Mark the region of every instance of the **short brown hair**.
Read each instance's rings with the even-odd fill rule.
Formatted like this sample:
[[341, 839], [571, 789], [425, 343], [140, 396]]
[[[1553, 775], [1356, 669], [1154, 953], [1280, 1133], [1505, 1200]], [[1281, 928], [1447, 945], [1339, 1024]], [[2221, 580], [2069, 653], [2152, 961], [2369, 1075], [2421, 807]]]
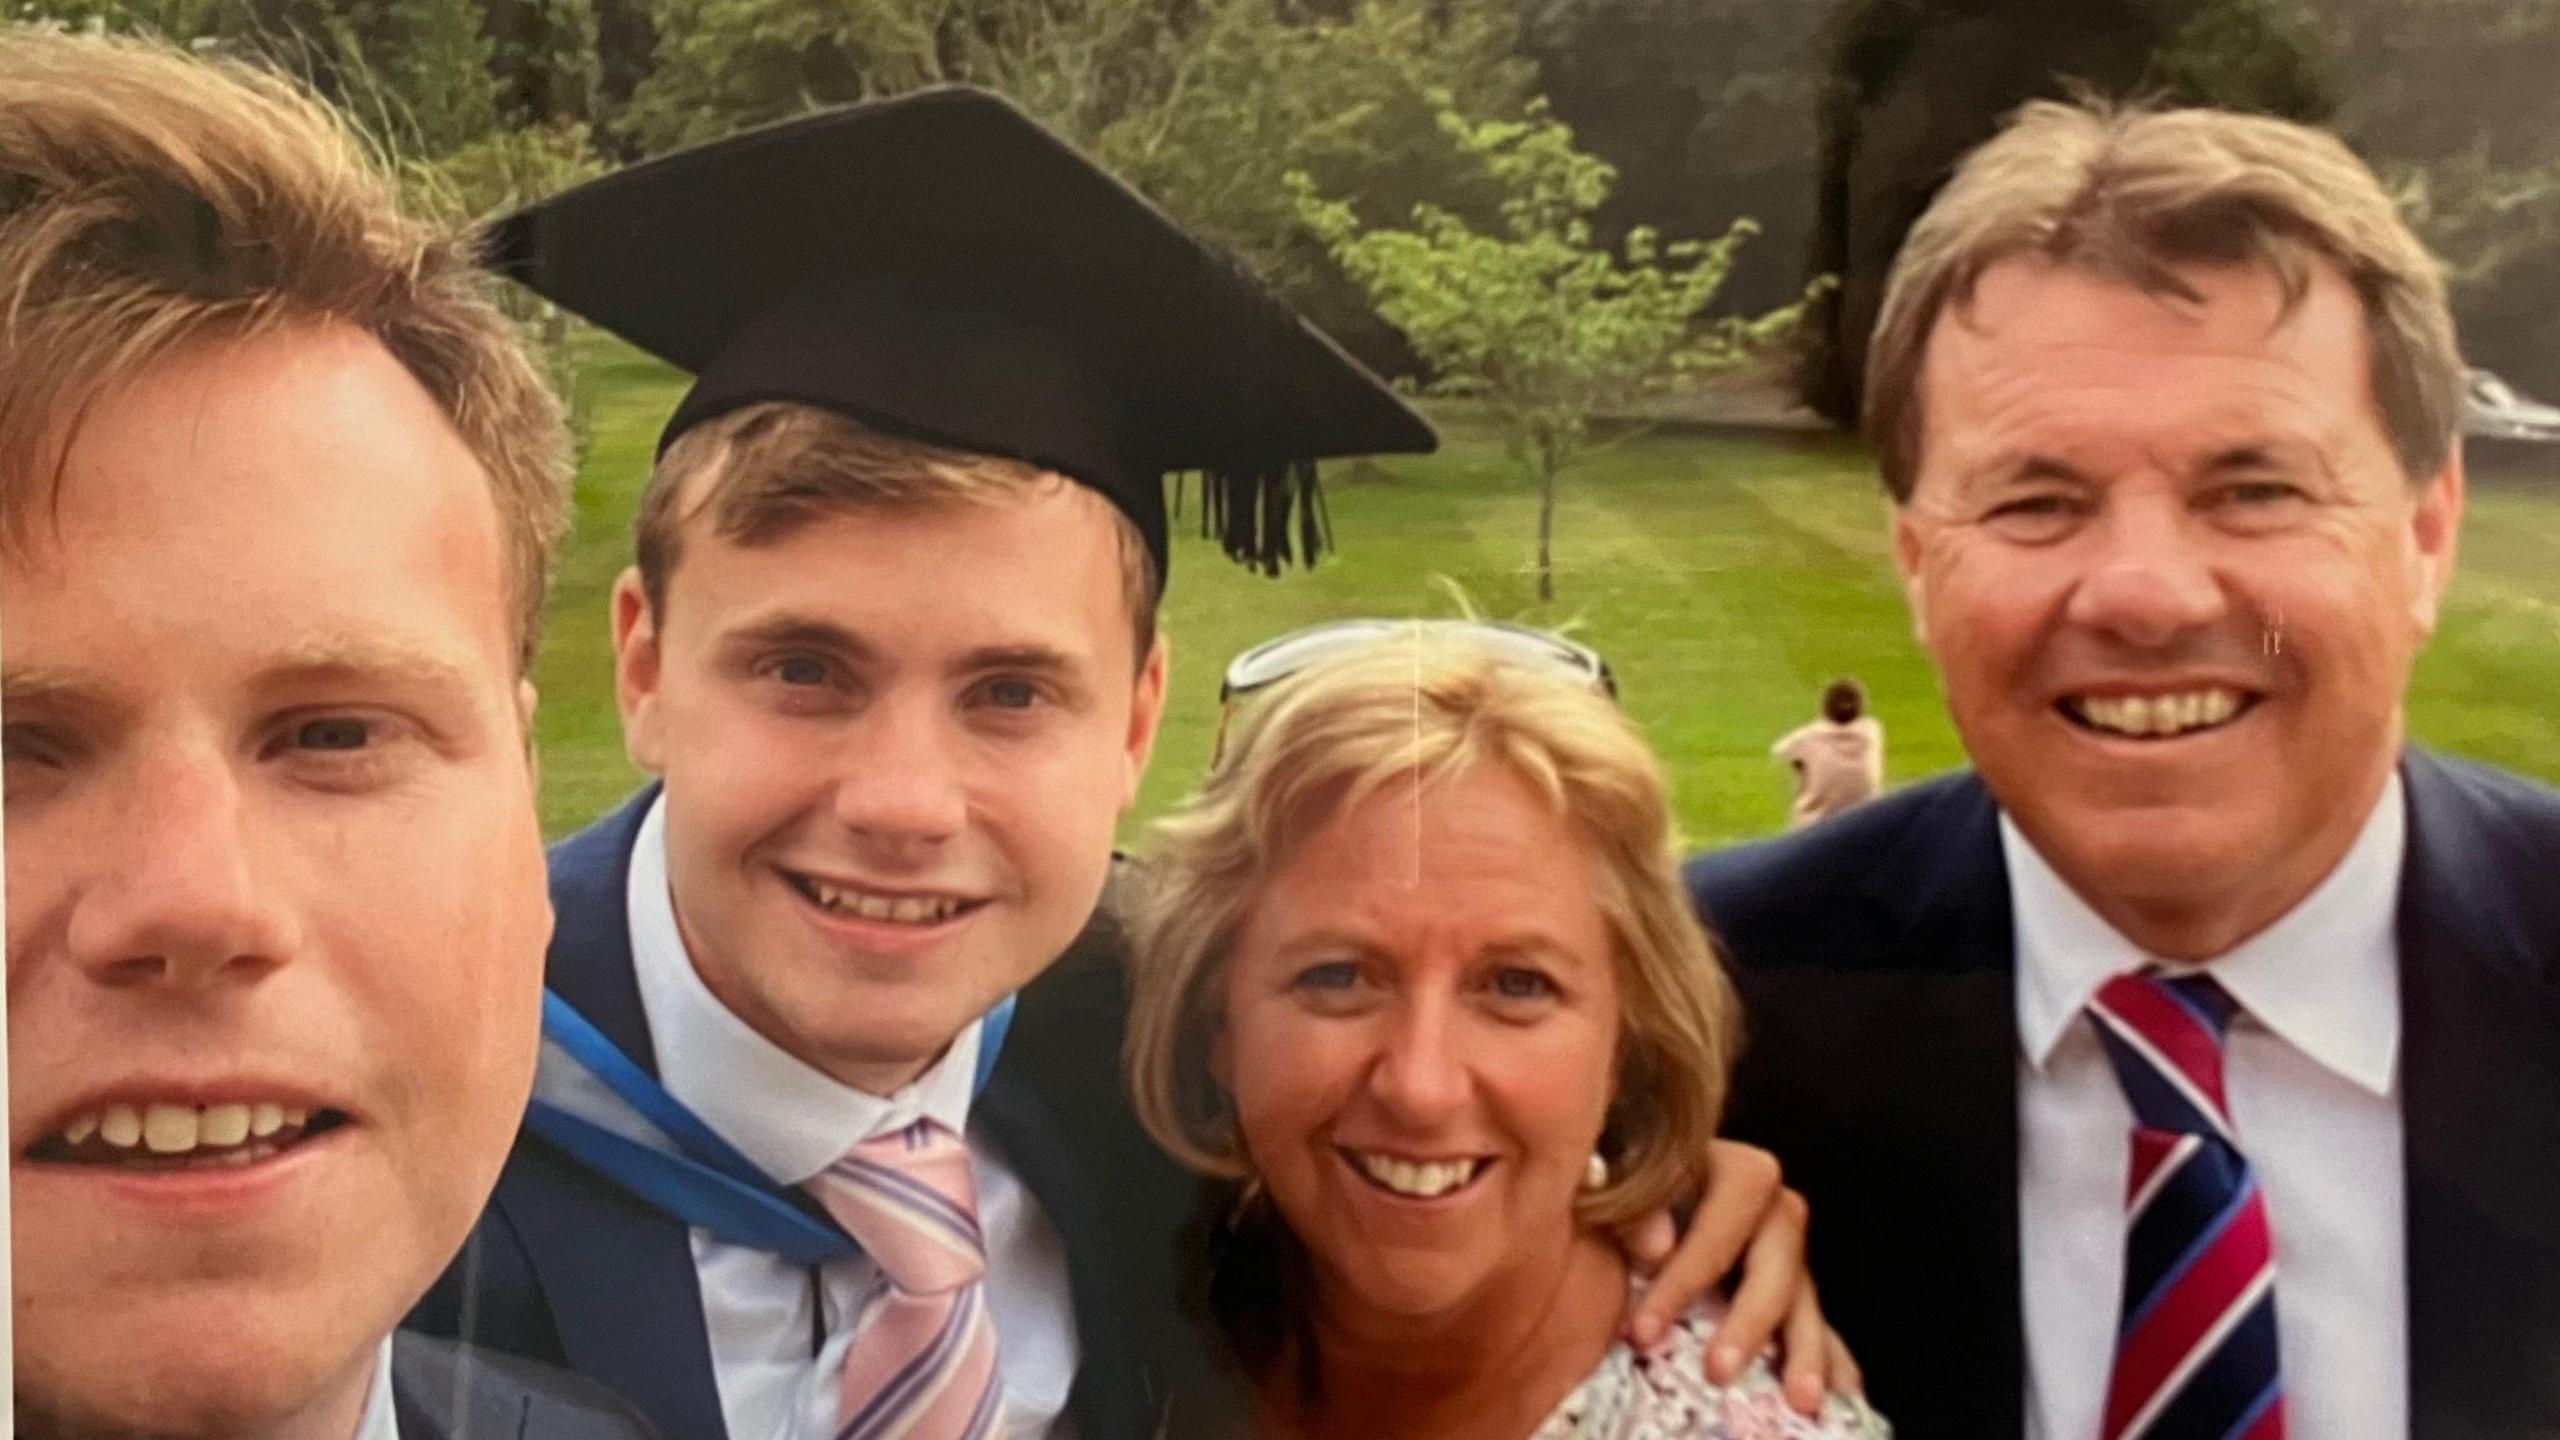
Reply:
[[428, 392], [487, 473], [503, 529], [522, 667], [531, 667], [551, 561], [566, 520], [570, 452], [562, 411], [520, 335], [495, 305], [466, 235], [404, 214], [385, 171], [338, 114], [277, 75], [238, 61], [201, 59], [151, 42], [0, 28], [0, 456], [0, 525], [21, 540], [35, 504], [59, 492], [61, 456], [86, 407], [117, 380], [197, 339], [247, 337], [320, 320], [351, 325], [376, 339]]
[[[823, 513], [999, 501], [1075, 482], [1035, 465], [887, 434], [832, 411], [798, 402], [768, 400], [730, 411], [686, 429], [661, 455], [644, 491], [635, 520], [635, 565], [652, 614], [664, 619], [669, 579], [681, 556], [683, 523], [694, 514], [708, 512], [715, 535], [748, 546], [780, 540]], [[1143, 666], [1152, 646], [1161, 581], [1137, 526], [1114, 507], [1126, 605], [1132, 618], [1137, 662]]]
[[1603, 1143], [1612, 1172], [1608, 1185], [1580, 1198], [1581, 1216], [1597, 1224], [1631, 1219], [1686, 1198], [1698, 1185], [1725, 1094], [1738, 1028], [1738, 1001], [1679, 879], [1680, 852], [1660, 765], [1629, 719], [1606, 697], [1564, 670], [1523, 664], [1445, 627], [1413, 625], [1317, 663], [1259, 695], [1240, 718], [1232, 747], [1201, 793], [1155, 827], [1140, 893], [1129, 914], [1137, 966], [1124, 1062], [1138, 1115], [1173, 1156], [1201, 1172], [1239, 1178], [1247, 1167], [1232, 1110], [1208, 1069], [1227, 957], [1269, 873], [1328, 818], [1391, 783], [1441, 784], [1480, 765], [1503, 766], [1538, 793], [1586, 839], [1600, 907], [1617, 956], [1621, 1011], [1619, 1070]]
[[2116, 106], [2092, 100], [2074, 104], [2040, 100], [2021, 108], [1997, 136], [1967, 157], [1906, 238], [1891, 271], [1868, 358], [1863, 426], [1892, 497], [1908, 501], [1921, 463], [1922, 420], [1919, 387], [1927, 343], [1941, 314], [1964, 307], [1980, 274], [2005, 259], [2032, 256], [2096, 271], [2154, 294], [2197, 300], [2180, 267], [2237, 264], [2260, 266], [2278, 278], [2290, 308], [2310, 286], [2316, 263], [2329, 265], [2350, 285], [2365, 309], [2374, 392], [2382, 424], [2409, 479], [2420, 483], [2438, 473], [2451, 454], [2461, 414], [2462, 367], [2440, 267], [2408, 227], [2372, 172], [2334, 134], [2274, 117], [2210, 110]]
[[1821, 710], [1825, 717], [1836, 724], [1848, 724], [1864, 714], [1867, 706], [1867, 696], [1863, 685], [1853, 677], [1841, 677], [1833, 681], [1825, 688], [1821, 703]]

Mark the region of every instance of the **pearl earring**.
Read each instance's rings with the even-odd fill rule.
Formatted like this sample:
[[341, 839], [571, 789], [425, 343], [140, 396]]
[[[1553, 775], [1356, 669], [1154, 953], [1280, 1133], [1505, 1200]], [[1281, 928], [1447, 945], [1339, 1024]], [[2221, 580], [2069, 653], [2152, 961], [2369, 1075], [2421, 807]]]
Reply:
[[1587, 1161], [1582, 1187], [1585, 1191], [1597, 1191], [1606, 1187], [1609, 1182], [1610, 1174], [1608, 1163], [1601, 1154], [1594, 1152]]

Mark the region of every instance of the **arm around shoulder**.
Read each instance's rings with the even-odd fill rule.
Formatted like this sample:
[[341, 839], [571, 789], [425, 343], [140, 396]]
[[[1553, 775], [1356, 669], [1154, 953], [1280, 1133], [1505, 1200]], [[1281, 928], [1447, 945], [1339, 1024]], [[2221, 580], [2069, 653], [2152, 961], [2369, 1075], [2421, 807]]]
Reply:
[[1716, 1318], [1711, 1308], [1700, 1306], [1683, 1315], [1654, 1350], [1637, 1360], [1635, 1374], [1647, 1393], [1634, 1427], [1610, 1434], [1610, 1440], [1667, 1440], [1674, 1436], [1694, 1436], [1709, 1440], [1890, 1440], [1893, 1428], [1860, 1397], [1835, 1392], [1826, 1396], [1819, 1414], [1808, 1418], [1790, 1404], [1779, 1376], [1766, 1359], [1756, 1359], [1728, 1384], [1718, 1386], [1706, 1380], [1702, 1356], [1716, 1329]]

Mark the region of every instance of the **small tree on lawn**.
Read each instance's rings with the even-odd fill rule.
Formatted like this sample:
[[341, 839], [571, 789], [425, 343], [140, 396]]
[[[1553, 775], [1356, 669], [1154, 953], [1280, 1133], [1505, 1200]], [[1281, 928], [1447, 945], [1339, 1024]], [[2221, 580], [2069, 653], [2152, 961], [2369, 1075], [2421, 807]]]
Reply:
[[1381, 316], [1403, 332], [1434, 373], [1433, 392], [1481, 397], [1498, 417], [1509, 453], [1539, 480], [1538, 596], [1553, 599], [1551, 547], [1557, 478], [1584, 451], [1592, 417], [1712, 367], [1733, 362], [1795, 318], [1795, 306], [1759, 320], [1701, 320], [1755, 222], [1739, 218], [1716, 240], [1662, 243], [1649, 227], [1631, 231], [1617, 254], [1594, 244], [1591, 219], [1615, 183], [1613, 167], [1574, 148], [1571, 133], [1536, 100], [1518, 121], [1475, 121], [1448, 107], [1444, 98], [1437, 122], [1467, 154], [1477, 157], [1505, 194], [1496, 233], [1481, 233], [1446, 209], [1416, 205], [1408, 228], [1362, 229], [1349, 203], [1318, 195], [1303, 175], [1290, 176], [1300, 217], [1365, 289]]

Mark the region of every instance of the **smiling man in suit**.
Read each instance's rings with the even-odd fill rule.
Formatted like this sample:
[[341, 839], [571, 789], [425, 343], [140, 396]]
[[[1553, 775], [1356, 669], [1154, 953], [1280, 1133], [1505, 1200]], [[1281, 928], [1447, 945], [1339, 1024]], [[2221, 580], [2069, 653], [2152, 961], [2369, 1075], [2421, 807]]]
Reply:
[[535, 1072], [540, 957], [551, 928], [533, 799], [530, 665], [550, 553], [566, 508], [566, 438], [559, 409], [459, 238], [401, 213], [391, 185], [329, 111], [273, 75], [136, 42], [0, 31], [0, 755], [5, 755], [15, 1419], [30, 1439], [143, 1435], [201, 1440], [637, 1440], [648, 1431], [620, 1400], [579, 1377], [392, 1331], [463, 1242], [507, 1155]]
[[2452, 569], [2463, 502], [2459, 359], [2437, 269], [2366, 168], [2327, 134], [2259, 116], [2037, 104], [1966, 162], [1904, 244], [1876, 334], [1865, 418], [1893, 504], [1893, 546], [1916, 625], [1975, 766], [1792, 837], [1693, 861], [1692, 894], [1735, 952], [1756, 1035], [1738, 1083], [1735, 1130], [1775, 1148], [1823, 1217], [1812, 1256], [1881, 1405], [1910, 1437], [2456, 1437], [2560, 1434], [2560, 1105], [2559, 796], [2539, 785], [2408, 745], [2401, 703]]

